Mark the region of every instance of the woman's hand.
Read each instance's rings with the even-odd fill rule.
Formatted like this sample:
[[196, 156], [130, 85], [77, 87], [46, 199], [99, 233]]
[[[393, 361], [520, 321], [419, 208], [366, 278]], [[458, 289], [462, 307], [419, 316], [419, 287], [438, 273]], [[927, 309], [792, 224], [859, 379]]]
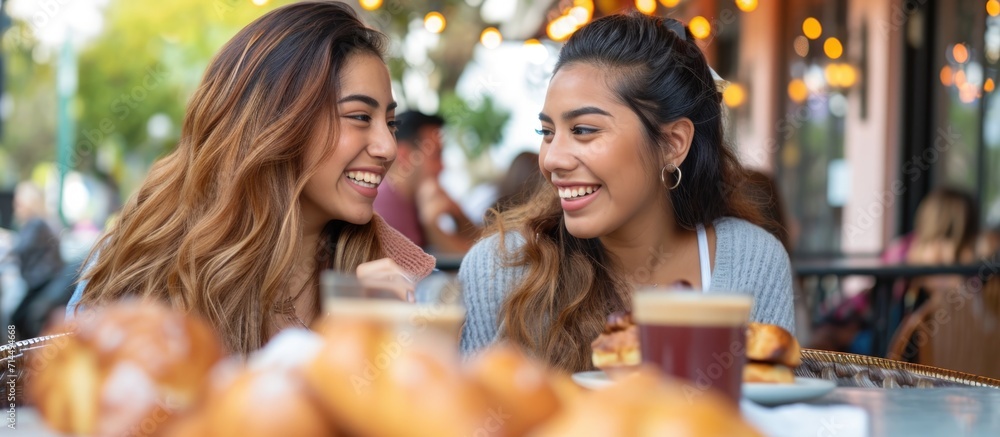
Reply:
[[382, 290], [389, 291], [402, 300], [409, 302], [415, 302], [415, 283], [403, 269], [390, 258], [383, 258], [378, 260], [367, 262], [358, 266], [356, 273], [359, 281], [363, 286], [368, 287], [378, 288]]

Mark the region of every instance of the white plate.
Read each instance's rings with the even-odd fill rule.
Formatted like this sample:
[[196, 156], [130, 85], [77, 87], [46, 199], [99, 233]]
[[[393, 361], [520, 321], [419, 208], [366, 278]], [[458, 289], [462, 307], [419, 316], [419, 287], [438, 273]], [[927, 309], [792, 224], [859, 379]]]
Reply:
[[585, 388], [595, 390], [607, 387], [615, 383], [608, 376], [606, 373], [600, 370], [592, 371], [579, 372], [572, 375], [573, 381]]
[[742, 384], [742, 393], [743, 397], [759, 404], [768, 405], [775, 405], [796, 402], [800, 402], [820, 397], [832, 391], [836, 386], [835, 382], [821, 379], [801, 377], [795, 377], [795, 383], [791, 384], [747, 383]]
[[[796, 377], [794, 384], [743, 383], [742, 392], [743, 397], [759, 404], [768, 405], [775, 405], [808, 400], [823, 396], [833, 390], [836, 386], [835, 382], [821, 379], [800, 377]], [[606, 388], [614, 383], [605, 372], [599, 370], [574, 373], [571, 378], [579, 385], [592, 390]]]

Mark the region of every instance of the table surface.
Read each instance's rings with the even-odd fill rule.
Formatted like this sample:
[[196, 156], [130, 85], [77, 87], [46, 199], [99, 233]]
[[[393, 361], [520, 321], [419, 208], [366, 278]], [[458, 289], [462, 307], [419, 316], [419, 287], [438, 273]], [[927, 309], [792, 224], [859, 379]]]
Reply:
[[829, 394], [808, 403], [817, 405], [848, 404], [861, 407], [868, 412], [871, 426], [871, 437], [896, 436], [1000, 436], [1000, 390], [988, 388], [959, 387], [955, 388], [889, 389], [851, 388], [839, 387]]
[[[814, 405], [827, 405], [848, 404], [861, 407], [868, 412], [871, 426], [870, 437], [900, 436], [1000, 436], [1000, 390], [989, 388], [948, 388], [894, 389], [846, 388], [841, 387], [821, 398], [808, 402]], [[20, 407], [18, 411], [18, 426], [16, 431], [4, 428], [0, 435], [18, 435], [44, 437], [57, 436], [42, 425], [36, 411], [27, 407]]]

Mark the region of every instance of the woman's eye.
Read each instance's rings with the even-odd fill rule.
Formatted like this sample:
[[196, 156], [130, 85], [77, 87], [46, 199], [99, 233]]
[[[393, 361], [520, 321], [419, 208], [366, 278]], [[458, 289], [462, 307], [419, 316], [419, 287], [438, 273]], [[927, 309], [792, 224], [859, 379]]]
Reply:
[[398, 129], [400, 125], [400, 122], [398, 121], [393, 120], [393, 121], [386, 122], [388, 126], [393, 133], [395, 133]]
[[578, 126], [573, 128], [571, 132], [575, 135], [584, 135], [596, 133], [598, 129], [586, 127], [582, 127]]
[[371, 121], [371, 116], [364, 114], [361, 114], [357, 115], [349, 115], [348, 118], [351, 118], [359, 121], [366, 122], [366, 123]]
[[549, 136], [553, 134], [552, 130], [547, 129], [543, 128], [541, 129], [536, 129], [535, 131], [538, 135], [543, 136]]

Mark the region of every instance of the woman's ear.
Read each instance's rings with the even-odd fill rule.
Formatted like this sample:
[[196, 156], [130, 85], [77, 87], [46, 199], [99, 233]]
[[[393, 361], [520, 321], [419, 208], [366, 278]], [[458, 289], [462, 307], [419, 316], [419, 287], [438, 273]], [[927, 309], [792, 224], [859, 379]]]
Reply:
[[686, 158], [690, 149], [694, 136], [695, 130], [694, 126], [690, 119], [684, 117], [664, 125], [661, 131], [663, 138], [668, 142], [668, 146], [663, 152], [664, 163], [670, 162], [679, 167]]

